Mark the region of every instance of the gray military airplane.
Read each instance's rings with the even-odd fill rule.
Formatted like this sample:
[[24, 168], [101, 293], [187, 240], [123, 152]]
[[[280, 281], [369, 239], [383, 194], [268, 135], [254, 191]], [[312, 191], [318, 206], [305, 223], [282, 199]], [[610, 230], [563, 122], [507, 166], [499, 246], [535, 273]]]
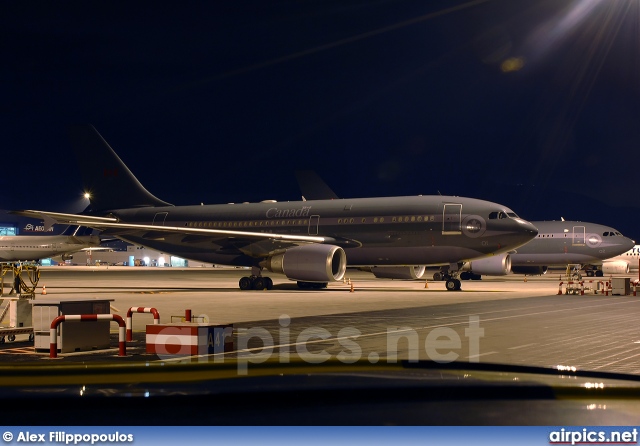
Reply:
[[114, 235], [126, 241], [188, 259], [223, 265], [251, 267], [251, 275], [240, 278], [239, 285], [242, 290], [272, 288], [272, 279], [262, 276], [263, 269], [284, 275], [302, 288], [323, 288], [328, 282], [342, 280], [347, 266], [377, 265], [407, 268], [411, 265], [451, 265], [452, 274], [445, 285], [449, 291], [461, 289], [456, 269], [461, 263], [478, 257], [493, 256], [511, 251], [536, 237], [537, 229], [505, 206], [482, 200], [452, 196], [416, 196], [280, 202], [183, 206], [175, 206], [160, 200], [144, 188], [93, 126], [78, 126], [71, 131], [72, 141], [78, 153], [85, 189], [90, 195], [91, 211], [83, 214], [68, 214], [39, 211], [13, 211], [18, 214], [42, 218], [47, 225], [54, 223], [78, 224], [102, 230], [104, 235]]
[[[479, 279], [481, 275], [505, 275], [510, 273], [532, 275], [545, 274], [549, 266], [565, 267], [569, 265], [579, 265], [590, 276], [600, 276], [609, 272], [623, 272], [622, 264], [612, 263], [606, 260], [624, 253], [634, 247], [635, 242], [613, 228], [593, 223], [564, 221], [538, 221], [532, 222], [539, 230], [536, 238], [512, 252], [499, 254], [490, 258], [473, 260], [462, 267], [461, 279]], [[441, 280], [441, 273], [434, 273], [434, 279]], [[624, 262], [625, 269], [628, 273], [628, 263]]]
[[61, 235], [56, 235], [0, 236], [0, 262], [38, 261], [45, 258], [56, 257], [60, 256], [64, 260], [72, 258], [72, 254], [88, 248], [98, 247], [100, 244], [100, 238], [96, 235], [88, 235], [93, 230], [76, 226], [69, 226]]

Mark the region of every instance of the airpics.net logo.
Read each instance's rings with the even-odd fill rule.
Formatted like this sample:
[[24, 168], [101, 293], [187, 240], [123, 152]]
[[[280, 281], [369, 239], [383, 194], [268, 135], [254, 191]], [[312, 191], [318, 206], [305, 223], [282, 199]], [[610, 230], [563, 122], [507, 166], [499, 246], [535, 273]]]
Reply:
[[573, 430], [563, 428], [557, 431], [552, 431], [549, 435], [549, 444], [559, 445], [598, 444], [637, 444], [637, 428], [621, 431], [615, 430], [609, 431], [584, 428], [580, 430]]
[[[372, 333], [363, 333], [358, 328], [350, 326], [331, 330], [320, 326], [307, 327], [294, 334], [292, 333], [291, 318], [285, 314], [278, 319], [278, 326], [269, 330], [264, 327], [239, 328], [235, 330], [237, 339], [234, 352], [237, 360], [238, 374], [247, 375], [249, 364], [260, 364], [274, 359], [283, 364], [289, 363], [294, 355], [301, 360], [310, 364], [319, 364], [335, 359], [348, 365], [364, 359], [373, 364], [380, 362], [397, 363], [400, 359], [415, 363], [424, 358], [440, 363], [450, 363], [464, 357], [470, 362], [479, 362], [480, 352], [480, 340], [484, 335], [484, 328], [480, 327], [480, 316], [469, 316], [467, 323], [461, 322], [456, 325], [464, 330], [462, 336], [450, 326], [424, 327], [417, 329], [410, 327], [388, 327], [384, 330]], [[175, 359], [175, 343], [184, 342], [166, 332], [166, 344], [173, 343], [172, 349], [156, 345], [156, 353], [160, 359]], [[224, 363], [225, 353], [207, 355], [197, 355], [198, 361], [205, 362]], [[384, 337], [384, 347], [382, 352], [372, 350], [381, 344], [379, 337]], [[215, 341], [224, 343], [224, 339]], [[162, 330], [158, 336], [163, 336]]]

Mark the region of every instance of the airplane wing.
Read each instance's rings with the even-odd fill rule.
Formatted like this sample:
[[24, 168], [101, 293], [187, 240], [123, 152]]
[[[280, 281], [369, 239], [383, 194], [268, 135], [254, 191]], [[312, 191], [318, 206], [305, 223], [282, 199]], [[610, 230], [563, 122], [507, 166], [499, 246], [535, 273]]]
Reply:
[[[209, 239], [218, 243], [222, 242], [230, 248], [234, 248], [244, 252], [259, 253], [270, 253], [296, 245], [317, 243], [344, 244], [330, 237], [302, 235], [281, 234], [269, 232], [262, 232], [166, 226], [124, 223], [113, 217], [102, 217], [33, 210], [18, 210], [9, 213], [45, 220], [45, 227], [54, 224], [75, 224], [104, 231], [108, 234], [119, 235], [135, 234], [147, 239], [160, 239], [166, 235], [178, 235], [186, 237], [183, 241], [193, 240], [195, 242]], [[263, 242], [269, 242], [268, 246]]]

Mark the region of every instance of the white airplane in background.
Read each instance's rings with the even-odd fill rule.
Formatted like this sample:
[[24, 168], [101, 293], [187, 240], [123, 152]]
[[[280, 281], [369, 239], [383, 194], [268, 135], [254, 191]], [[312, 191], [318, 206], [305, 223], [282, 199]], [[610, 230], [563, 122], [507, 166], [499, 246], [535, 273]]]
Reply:
[[640, 251], [640, 245], [635, 245], [634, 247], [623, 253], [603, 261], [602, 266], [602, 272], [605, 274], [625, 274], [631, 271], [639, 271]]
[[36, 261], [47, 258], [60, 256], [64, 261], [73, 258], [71, 254], [89, 248], [94, 248], [100, 246], [100, 238], [96, 235], [89, 235], [92, 231], [92, 229], [75, 225], [68, 227], [61, 235], [7, 236], [0, 236], [0, 262]]

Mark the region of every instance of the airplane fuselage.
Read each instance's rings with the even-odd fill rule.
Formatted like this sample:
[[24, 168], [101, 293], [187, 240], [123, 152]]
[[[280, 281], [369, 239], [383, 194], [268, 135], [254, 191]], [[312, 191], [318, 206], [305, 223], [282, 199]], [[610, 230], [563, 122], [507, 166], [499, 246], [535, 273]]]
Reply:
[[[499, 204], [469, 198], [440, 196], [412, 196], [287, 202], [272, 202], [214, 205], [152, 207], [116, 210], [109, 212], [122, 222], [165, 226], [317, 236], [330, 238], [328, 243], [342, 247], [346, 252], [348, 266], [371, 265], [403, 265], [444, 264], [506, 252], [531, 240], [537, 232], [534, 226], [518, 217], [510, 210]], [[287, 247], [281, 242], [226, 236], [170, 234], [163, 232], [117, 230], [118, 237], [130, 242], [189, 259], [218, 264], [245, 266], [257, 265], [257, 261]]]
[[536, 221], [535, 225], [539, 231], [538, 235], [531, 241], [517, 249], [511, 256], [512, 265], [564, 265], [572, 263], [579, 264], [593, 264], [620, 254], [628, 250], [634, 245], [634, 241], [624, 236], [612, 228], [600, 224], [576, 222], [552, 221]]

